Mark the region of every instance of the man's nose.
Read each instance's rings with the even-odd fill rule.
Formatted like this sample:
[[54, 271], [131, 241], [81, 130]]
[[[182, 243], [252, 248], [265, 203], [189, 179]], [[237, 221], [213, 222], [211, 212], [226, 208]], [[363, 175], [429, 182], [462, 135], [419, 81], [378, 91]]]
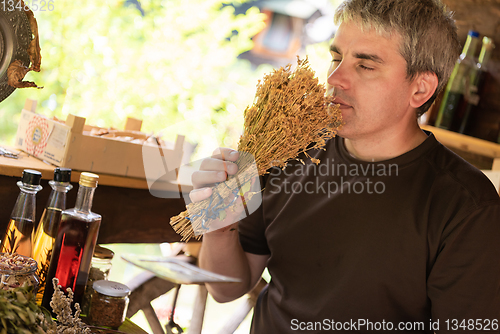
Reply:
[[327, 81], [328, 85], [333, 87], [336, 88], [347, 89], [349, 85], [348, 76], [345, 71], [345, 67], [344, 67], [341, 62], [329, 75], [327, 79]]

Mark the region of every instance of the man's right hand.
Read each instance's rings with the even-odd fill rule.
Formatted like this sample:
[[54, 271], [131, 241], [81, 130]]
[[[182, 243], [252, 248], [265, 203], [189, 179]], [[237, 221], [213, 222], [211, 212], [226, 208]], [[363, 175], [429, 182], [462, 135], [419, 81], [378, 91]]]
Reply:
[[[200, 169], [192, 174], [192, 182], [194, 190], [190, 192], [189, 196], [192, 202], [198, 202], [210, 197], [213, 192], [212, 187], [220, 182], [224, 182], [229, 175], [235, 175], [238, 171], [238, 167], [235, 162], [239, 156], [239, 152], [228, 148], [217, 148], [212, 154], [211, 158], [206, 158], [201, 162]], [[222, 232], [229, 230], [234, 229], [244, 209], [241, 198], [238, 197], [235, 201], [235, 210], [226, 211], [225, 220], [214, 219], [211, 223], [209, 232], [217, 231]]]
[[239, 152], [228, 148], [217, 148], [212, 154], [211, 158], [206, 158], [201, 162], [200, 170], [193, 173], [192, 176], [192, 182], [194, 190], [190, 192], [190, 197], [191, 201], [196, 202], [203, 200], [209, 197], [212, 193], [211, 187], [215, 185], [216, 183], [225, 181], [229, 175], [234, 175], [238, 172], [238, 167], [234, 162], [239, 158]]

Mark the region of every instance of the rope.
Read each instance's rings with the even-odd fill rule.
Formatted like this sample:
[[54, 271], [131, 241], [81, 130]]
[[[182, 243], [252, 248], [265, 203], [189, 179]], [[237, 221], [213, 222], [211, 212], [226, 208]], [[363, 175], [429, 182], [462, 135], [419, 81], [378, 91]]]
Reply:
[[[237, 199], [239, 198], [238, 194], [239, 192], [241, 196], [245, 195], [241, 193], [241, 187], [251, 180], [251, 175], [247, 178], [240, 184], [242, 185], [232, 189], [227, 184], [229, 180], [222, 182], [217, 183], [213, 188], [213, 192], [209, 199], [208, 204], [206, 208], [201, 208], [198, 213], [194, 213], [189, 216], [185, 217], [191, 224], [199, 218], [201, 219], [201, 228], [204, 232], [209, 230], [207, 224], [210, 220], [214, 220], [219, 218], [221, 212], [226, 210], [232, 206], [233, 206]], [[220, 193], [222, 191], [217, 191], [218, 185], [222, 185], [229, 189], [230, 191], [229, 195], [232, 195], [232, 200], [228, 203], [224, 205], [224, 197], [222, 197]], [[193, 225], [193, 230], [197, 230], [196, 229]]]

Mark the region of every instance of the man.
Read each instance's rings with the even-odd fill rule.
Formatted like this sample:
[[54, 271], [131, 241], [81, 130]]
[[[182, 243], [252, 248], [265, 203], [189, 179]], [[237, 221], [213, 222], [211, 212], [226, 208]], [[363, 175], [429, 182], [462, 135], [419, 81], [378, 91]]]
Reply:
[[[321, 161], [320, 165], [292, 163], [284, 170], [271, 169], [263, 179], [263, 202], [258, 210], [238, 223], [204, 235], [199, 262], [203, 268], [222, 274], [241, 278], [241, 284], [208, 284], [208, 290], [220, 302], [234, 300], [252, 289], [267, 266], [271, 277], [268, 288], [262, 292], [255, 308], [252, 334], [331, 331], [453, 333], [486, 331], [497, 332], [500, 313], [500, 200], [492, 185], [484, 175], [437, 142], [433, 135], [418, 128], [417, 117], [428, 109], [449, 76], [460, 51], [460, 47], [451, 15], [438, 0], [347, 0], [338, 8], [335, 18], [340, 25], [331, 46], [332, 62], [329, 70], [328, 87], [340, 105], [345, 124], [338, 136], [327, 143], [325, 151], [320, 150], [309, 153]], [[222, 148], [203, 163], [203, 170], [193, 175], [194, 190], [190, 197], [196, 202], [210, 195], [212, 189], [204, 187], [237, 172], [234, 162], [239, 153]], [[220, 151], [228, 162], [222, 162]]]

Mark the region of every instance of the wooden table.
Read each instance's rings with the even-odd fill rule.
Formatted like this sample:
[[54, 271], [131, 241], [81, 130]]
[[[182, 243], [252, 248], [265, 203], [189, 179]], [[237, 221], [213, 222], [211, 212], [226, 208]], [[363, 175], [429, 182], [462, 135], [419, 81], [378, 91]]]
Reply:
[[128, 319], [126, 319], [124, 323], [120, 326], [118, 330], [129, 334], [148, 334], [144, 330]]
[[[192, 189], [189, 179], [189, 175], [179, 175], [180, 182], [165, 182], [161, 184], [162, 193], [164, 198], [155, 197], [149, 193], [147, 180], [110, 175], [100, 174], [99, 183], [95, 193], [92, 211], [103, 215], [98, 239], [98, 243], [152, 243], [175, 242], [180, 240], [180, 236], [175, 233], [169, 223], [169, 218], [185, 210], [185, 203], [181, 195], [186, 195]], [[0, 155], [0, 231], [5, 231], [18, 195], [19, 189], [16, 184], [21, 178], [24, 169], [34, 169], [42, 172], [42, 184], [43, 188], [37, 195], [37, 210], [36, 219], [39, 220], [48, 199], [51, 189], [47, 182], [53, 178], [54, 166], [26, 154], [6, 145], [0, 144], [0, 146], [12, 151], [20, 153], [19, 159], [6, 158]], [[74, 188], [68, 193], [67, 202], [67, 207], [73, 207], [75, 203], [79, 179], [81, 171], [73, 171], [71, 182]]]
[[94, 334], [115, 334], [119, 333], [130, 334], [146, 334], [148, 333], [134, 323], [129, 319], [127, 318], [123, 324], [117, 329], [119, 330], [114, 330], [100, 329], [95, 327], [91, 327], [91, 332]]

